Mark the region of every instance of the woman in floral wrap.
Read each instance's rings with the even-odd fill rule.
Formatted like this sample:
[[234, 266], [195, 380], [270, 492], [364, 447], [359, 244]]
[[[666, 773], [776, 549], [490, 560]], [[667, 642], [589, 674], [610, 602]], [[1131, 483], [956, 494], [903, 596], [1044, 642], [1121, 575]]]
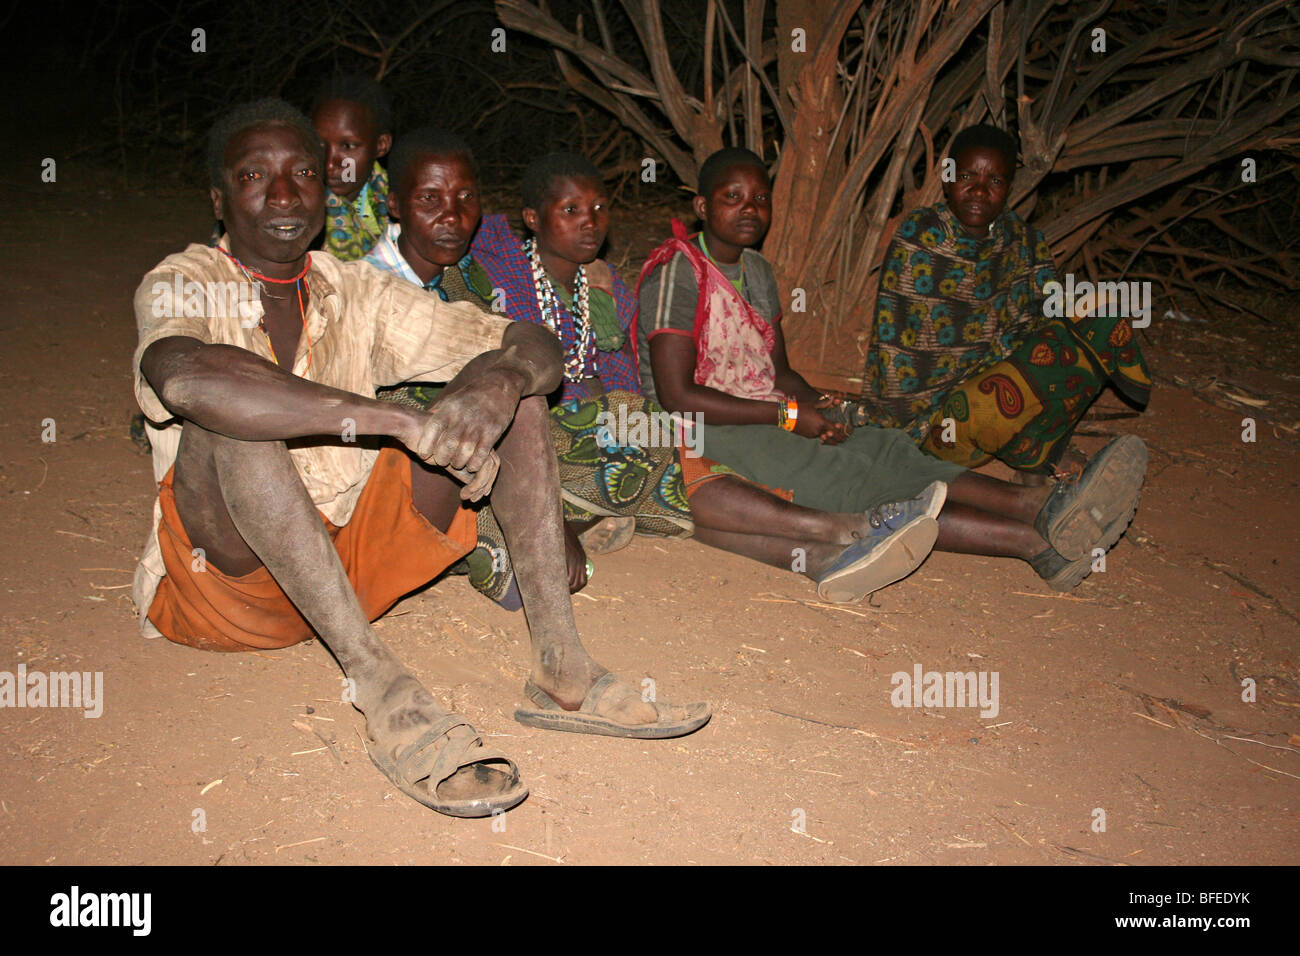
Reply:
[[846, 405], [842, 413], [852, 425], [870, 423], [903, 430], [933, 456], [973, 468], [995, 457], [1019, 471], [1054, 473], [1076, 425], [1108, 380], [1125, 398], [1144, 406], [1151, 382], [1128, 317], [1103, 314], [1049, 317], [1043, 309], [1057, 275], [1044, 235], [1005, 206], [1015, 166], [1016, 142], [1009, 134], [990, 126], [975, 126], [956, 135], [949, 153], [956, 164], [953, 179], [944, 183], [946, 202], [913, 211], [902, 223], [887, 252], [876, 307], [873, 339], [866, 361], [867, 399]]

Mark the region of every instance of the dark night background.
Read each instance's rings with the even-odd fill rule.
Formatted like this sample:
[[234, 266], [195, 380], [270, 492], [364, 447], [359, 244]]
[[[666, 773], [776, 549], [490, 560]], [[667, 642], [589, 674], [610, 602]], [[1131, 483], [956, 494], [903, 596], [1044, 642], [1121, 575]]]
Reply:
[[[200, 183], [201, 141], [213, 118], [232, 104], [275, 93], [306, 110], [317, 86], [334, 71], [375, 73], [379, 60], [354, 48], [376, 48], [360, 16], [382, 36], [397, 37], [415, 18], [436, 10], [396, 47], [383, 82], [393, 101], [397, 131], [431, 123], [463, 135], [477, 150], [488, 186], [510, 182], [534, 154], [561, 147], [596, 155], [602, 168], [618, 176], [620, 150], [643, 152], [614, 120], [563, 88], [548, 47], [524, 34], [510, 32], [505, 53], [490, 53], [491, 31], [500, 25], [487, 0], [434, 0], [430, 2], [281, 4], [236, 0], [225, 2], [88, 4], [62, 1], [37, 5], [10, 3], [0, 26], [5, 45], [5, 139], [16, 138], [21, 156], [60, 154], [87, 161], [128, 179], [146, 175]], [[700, 69], [695, 3], [672, 0], [665, 5], [665, 23], [684, 76]], [[554, 15], [571, 24], [580, 4], [562, 0], [549, 5]], [[191, 52], [193, 28], [206, 30], [206, 53]], [[625, 19], [610, 17], [615, 37], [632, 29]]]

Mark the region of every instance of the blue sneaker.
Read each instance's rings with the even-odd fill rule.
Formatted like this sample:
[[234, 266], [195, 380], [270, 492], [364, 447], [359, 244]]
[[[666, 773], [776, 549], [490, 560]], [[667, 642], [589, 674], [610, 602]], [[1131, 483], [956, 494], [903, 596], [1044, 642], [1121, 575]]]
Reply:
[[947, 483], [939, 481], [934, 481], [923, 490], [919, 495], [900, 504], [911, 507], [915, 510], [919, 509], [932, 518], [937, 519], [946, 501], [947, 489]]
[[818, 595], [824, 600], [834, 603], [858, 603], [871, 593], [906, 577], [922, 563], [933, 548], [938, 532], [937, 518], [946, 499], [947, 485], [936, 480], [918, 496], [904, 501], [888, 503], [868, 511], [871, 533], [847, 547], [817, 581]]

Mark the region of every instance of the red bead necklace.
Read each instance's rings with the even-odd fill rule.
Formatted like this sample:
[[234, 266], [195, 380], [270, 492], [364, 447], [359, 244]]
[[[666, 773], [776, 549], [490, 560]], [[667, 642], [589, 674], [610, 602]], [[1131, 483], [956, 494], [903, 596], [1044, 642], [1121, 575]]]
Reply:
[[[310, 253], [307, 254], [304, 267], [294, 278], [278, 279], [264, 275], [248, 268], [234, 255], [219, 247], [217, 249], [234, 262], [245, 275], [251, 279], [280, 285], [295, 284], [303, 327], [303, 333], [308, 345], [308, 358], [307, 369], [310, 369], [312, 361], [312, 348], [305, 316], [305, 308], [303, 300], [303, 290], [306, 275], [310, 268]], [[280, 365], [264, 321], [260, 318], [259, 327], [265, 336], [274, 364]]]

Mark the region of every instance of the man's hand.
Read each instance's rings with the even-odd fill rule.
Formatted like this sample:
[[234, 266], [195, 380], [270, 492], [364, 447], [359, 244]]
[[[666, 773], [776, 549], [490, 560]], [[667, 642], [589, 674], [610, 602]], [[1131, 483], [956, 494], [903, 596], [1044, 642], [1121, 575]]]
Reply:
[[524, 386], [520, 376], [503, 367], [485, 370], [472, 380], [458, 381], [444, 390], [429, 412], [417, 412], [411, 433], [401, 439], [411, 452], [425, 462], [441, 467], [466, 484], [460, 493], [463, 500], [477, 501], [490, 491], [499, 467], [499, 459], [493, 449], [513, 420]]

